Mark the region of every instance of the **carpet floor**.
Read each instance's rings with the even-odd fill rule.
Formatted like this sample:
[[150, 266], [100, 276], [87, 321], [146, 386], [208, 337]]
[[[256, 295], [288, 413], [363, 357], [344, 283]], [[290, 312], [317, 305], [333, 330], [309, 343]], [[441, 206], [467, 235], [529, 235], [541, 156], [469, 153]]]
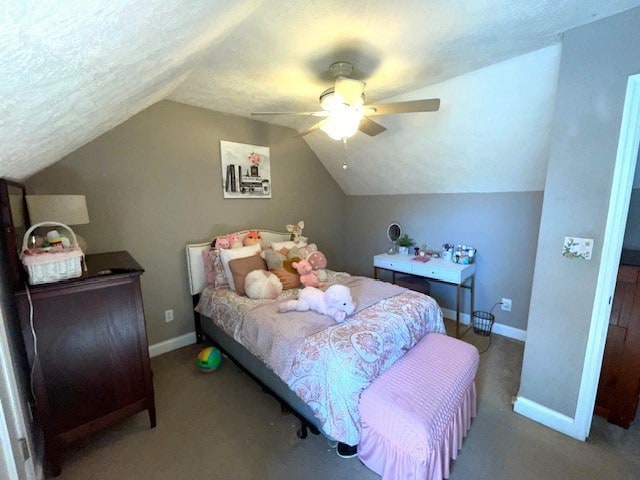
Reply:
[[[130, 480], [299, 479], [379, 479], [357, 459], [340, 459], [324, 437], [312, 435], [303, 440], [297, 438], [298, 421], [294, 416], [281, 416], [279, 404], [226, 358], [221, 368], [213, 374], [203, 374], [196, 368], [195, 359], [202, 346], [192, 345], [152, 359], [157, 411], [157, 428], [149, 429], [147, 413], [142, 413], [69, 447], [64, 455], [60, 480]], [[579, 442], [514, 413], [511, 400], [518, 391], [524, 343], [492, 334], [490, 348], [482, 355], [477, 379], [478, 395], [478, 415], [474, 420], [457, 460], [452, 463], [451, 480], [493, 479], [548, 479], [640, 479], [640, 419], [627, 431], [596, 417], [588, 441]], [[482, 351], [488, 345], [489, 337], [479, 337], [470, 332], [463, 339], [474, 344]]]

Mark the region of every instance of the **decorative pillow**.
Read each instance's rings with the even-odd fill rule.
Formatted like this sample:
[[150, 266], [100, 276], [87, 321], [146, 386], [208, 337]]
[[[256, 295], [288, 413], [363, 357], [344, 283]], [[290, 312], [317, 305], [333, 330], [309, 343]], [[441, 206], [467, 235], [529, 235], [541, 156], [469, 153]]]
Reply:
[[282, 242], [273, 242], [271, 243], [271, 247], [275, 250], [282, 250], [280, 249], [285, 248], [288, 250], [293, 248], [294, 247], [306, 246], [308, 244], [305, 242], [299, 243], [297, 244], [293, 241], [284, 241]]
[[210, 285], [215, 286], [215, 274], [212, 263], [210, 259], [210, 253], [211, 247], [207, 247], [202, 251], [202, 255], [204, 266], [204, 270], [207, 281]]
[[[207, 257], [205, 261], [205, 272], [208, 281], [212, 286], [217, 287], [223, 286], [228, 284], [220, 256], [220, 250], [212, 248], [207, 253]], [[210, 268], [211, 274], [207, 274], [207, 268]], [[203, 257], [205, 255], [203, 251]]]
[[314, 252], [318, 251], [317, 247], [315, 243], [313, 243], [306, 246], [297, 247], [292, 250], [297, 250], [297, 256], [298, 256], [302, 259], [306, 259]]
[[265, 261], [258, 255], [252, 255], [248, 257], [233, 259], [229, 261], [229, 267], [232, 275], [237, 295], [246, 295], [245, 286], [245, 278], [252, 270], [267, 270]]
[[300, 278], [298, 274], [287, 271], [285, 268], [277, 268], [270, 271], [275, 274], [281, 282], [284, 290], [300, 287], [301, 285]]
[[235, 291], [236, 289], [231, 271], [229, 267], [229, 261], [234, 259], [247, 257], [253, 255], [254, 255], [260, 251], [260, 244], [255, 244], [257, 245], [238, 247], [239, 248], [217, 250], [219, 253], [223, 268], [230, 288]]
[[282, 284], [276, 275], [271, 272], [263, 270], [254, 270], [245, 277], [245, 289], [247, 297], [254, 299], [261, 299], [265, 298], [274, 299], [278, 297], [282, 292], [283, 288]]

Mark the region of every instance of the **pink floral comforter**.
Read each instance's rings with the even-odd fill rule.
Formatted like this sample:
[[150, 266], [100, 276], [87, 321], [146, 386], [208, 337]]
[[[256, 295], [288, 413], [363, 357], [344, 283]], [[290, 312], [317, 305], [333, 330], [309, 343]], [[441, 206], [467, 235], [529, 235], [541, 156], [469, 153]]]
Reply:
[[[253, 354], [265, 362], [313, 410], [325, 434], [334, 439], [355, 446], [360, 438], [360, 423], [358, 403], [361, 392], [382, 372], [390, 366], [429, 332], [445, 333], [441, 310], [433, 299], [425, 295], [393, 286], [381, 299], [374, 301], [365, 294], [360, 298], [354, 295], [354, 300], [367, 308], [361, 308], [344, 323], [336, 324], [331, 318], [315, 314], [306, 317], [299, 312], [290, 312], [278, 315], [252, 315], [252, 312], [264, 312], [279, 302], [297, 297], [297, 290], [286, 290], [276, 301], [254, 300], [239, 296], [227, 288], [209, 289], [204, 291], [196, 310], [211, 319], [228, 334], [241, 343]], [[329, 282], [352, 285], [352, 292], [364, 292], [369, 281], [372, 291], [380, 290], [380, 282], [364, 277], [352, 277], [348, 274], [331, 272]]]

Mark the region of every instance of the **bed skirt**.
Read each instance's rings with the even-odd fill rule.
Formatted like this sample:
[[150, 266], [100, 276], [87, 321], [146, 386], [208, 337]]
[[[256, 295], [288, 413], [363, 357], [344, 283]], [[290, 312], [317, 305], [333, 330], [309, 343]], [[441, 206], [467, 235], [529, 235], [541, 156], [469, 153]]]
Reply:
[[366, 466], [382, 476], [383, 480], [391, 479], [418, 480], [435, 480], [448, 479], [450, 474], [450, 459], [455, 460], [459, 451], [462, 447], [463, 440], [470, 428], [472, 419], [476, 416], [476, 388], [474, 380], [464, 393], [461, 403], [445, 429], [438, 444], [425, 456], [418, 458], [408, 445], [398, 445], [387, 437], [381, 435], [373, 429], [363, 429], [361, 443], [359, 447], [359, 457]]

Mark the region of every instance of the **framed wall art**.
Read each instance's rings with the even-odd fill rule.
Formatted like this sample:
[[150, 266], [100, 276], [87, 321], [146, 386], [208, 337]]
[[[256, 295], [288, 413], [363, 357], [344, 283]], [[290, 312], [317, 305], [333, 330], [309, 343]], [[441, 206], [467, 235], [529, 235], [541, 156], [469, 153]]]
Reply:
[[265, 147], [220, 140], [220, 145], [222, 174], [224, 198], [271, 198], [272, 188], [271, 182], [269, 148]]

